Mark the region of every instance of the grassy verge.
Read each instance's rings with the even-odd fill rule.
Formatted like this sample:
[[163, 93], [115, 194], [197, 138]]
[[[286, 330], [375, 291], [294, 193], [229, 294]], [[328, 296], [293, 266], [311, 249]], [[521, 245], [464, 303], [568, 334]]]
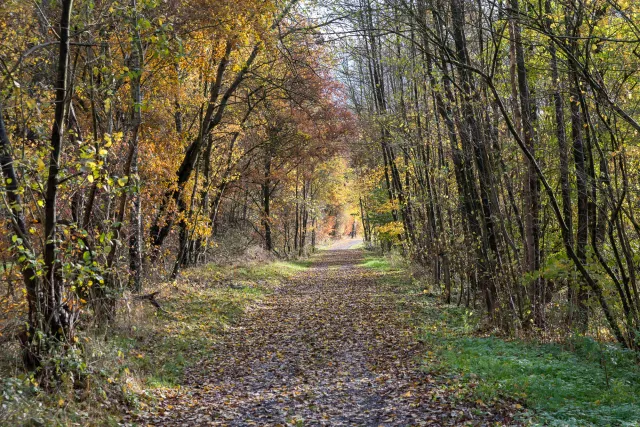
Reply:
[[381, 272], [395, 272], [407, 269], [406, 268], [406, 264], [401, 257], [395, 254], [384, 256], [377, 255], [368, 250], [360, 266], [375, 270]]
[[[458, 397], [488, 404], [499, 404], [509, 401], [512, 406], [527, 408], [522, 422], [533, 425], [572, 426], [640, 426], [640, 371], [635, 354], [606, 343], [600, 343], [588, 338], [579, 337], [560, 344], [544, 344], [532, 341], [515, 340], [478, 336], [477, 331], [479, 314], [468, 309], [442, 304], [436, 297], [424, 292], [419, 284], [411, 282], [407, 275], [402, 275], [407, 293], [412, 294], [416, 305], [415, 320], [420, 331], [420, 339], [426, 342], [428, 350], [424, 358], [424, 370], [444, 378], [455, 389]], [[388, 271], [392, 268], [388, 259], [369, 257], [363, 265], [383, 271]]]
[[453, 373], [461, 376], [462, 381], [473, 385], [473, 395], [486, 402], [505, 398], [516, 399], [536, 413], [531, 423], [542, 425], [575, 426], [595, 425], [602, 426], [637, 426], [640, 422], [640, 370], [635, 360], [635, 355], [608, 344], [599, 343], [587, 338], [577, 338], [563, 344], [542, 344], [533, 342], [474, 336], [474, 315], [467, 310], [449, 306], [439, 306], [432, 297], [424, 301], [423, 313], [425, 325], [422, 336], [434, 353], [426, 360], [425, 369], [439, 373]]
[[98, 333], [93, 330], [81, 334], [81, 342], [85, 350], [79, 375], [63, 379], [57, 390], [42, 391], [33, 376], [23, 372], [18, 361], [18, 348], [14, 348], [0, 356], [0, 425], [118, 425], [122, 413], [151, 406], [155, 399], [161, 399], [178, 391], [185, 368], [197, 363], [209, 355], [225, 329], [233, 326], [249, 306], [256, 303], [280, 284], [309, 266], [310, 261], [278, 262], [230, 267], [211, 265], [185, 271], [179, 281], [159, 284], [146, 291], [160, 291], [158, 299], [164, 311], [158, 311], [146, 301], [125, 300], [120, 308], [117, 323], [106, 332]]

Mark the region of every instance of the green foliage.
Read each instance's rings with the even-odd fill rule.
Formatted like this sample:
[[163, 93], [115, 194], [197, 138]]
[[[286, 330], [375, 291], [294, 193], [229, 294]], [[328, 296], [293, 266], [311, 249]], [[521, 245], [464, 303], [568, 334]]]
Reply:
[[360, 265], [364, 267], [380, 271], [385, 272], [397, 271], [403, 268], [405, 263], [402, 259], [396, 256], [391, 255], [385, 256], [375, 256], [371, 255], [366, 257]]
[[494, 337], [478, 337], [473, 335], [477, 320], [476, 315], [467, 309], [450, 306], [437, 306], [434, 298], [425, 298], [421, 311], [423, 316], [423, 339], [428, 342], [433, 354], [426, 357], [425, 369], [438, 374], [460, 376], [463, 383], [470, 384], [471, 396], [486, 402], [501, 399], [516, 399], [535, 413], [534, 421], [543, 425], [574, 426], [594, 425], [609, 426], [637, 425], [640, 420], [640, 371], [633, 353], [608, 344], [603, 344], [584, 337], [574, 338], [565, 345], [536, 343], [517, 340], [509, 341]]
[[[203, 270], [207, 277], [215, 281], [224, 280], [231, 280], [240, 283], [258, 281], [273, 281], [277, 282], [283, 279], [288, 279], [298, 272], [304, 271], [310, 267], [312, 262], [306, 259], [301, 260], [281, 261], [276, 261], [267, 263], [233, 266], [221, 266], [210, 264], [202, 269], [198, 269], [200, 276]], [[185, 271], [185, 277], [190, 279], [191, 273]]]
[[185, 271], [181, 279], [172, 283], [164, 283], [149, 291], [160, 291], [159, 300], [163, 310], [159, 312], [145, 301], [131, 302], [129, 308], [121, 307], [117, 320], [108, 334], [79, 335], [79, 351], [61, 352], [51, 357], [49, 365], [62, 376], [58, 386], [55, 390], [43, 390], [34, 373], [26, 374], [17, 366], [10, 366], [19, 352], [17, 346], [0, 361], [0, 425], [118, 425], [120, 415], [138, 407], [145, 408], [153, 401], [178, 390], [180, 381], [186, 369], [210, 354], [220, 335], [242, 316], [248, 306], [262, 298], [275, 286], [309, 267], [310, 261], [285, 261], [243, 265], [232, 267], [213, 264]]

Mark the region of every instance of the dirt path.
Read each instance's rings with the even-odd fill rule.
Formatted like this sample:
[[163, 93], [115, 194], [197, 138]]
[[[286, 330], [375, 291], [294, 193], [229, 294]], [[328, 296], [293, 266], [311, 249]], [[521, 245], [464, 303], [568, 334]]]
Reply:
[[335, 250], [348, 250], [353, 249], [357, 247], [363, 243], [363, 238], [346, 238], [348, 239], [343, 239], [332, 243], [327, 249], [334, 251]]
[[186, 375], [185, 389], [189, 391], [179, 398], [165, 399], [160, 415], [142, 422], [159, 425], [300, 426], [403, 426], [436, 425], [508, 425], [500, 414], [471, 415], [478, 412], [472, 405], [451, 404], [444, 399], [443, 385], [418, 369], [417, 358], [425, 351], [414, 340], [414, 331], [408, 321], [412, 302], [393, 285], [385, 285], [381, 278], [382, 273], [358, 265], [362, 259], [361, 250], [334, 250], [322, 253], [311, 268], [269, 297], [263, 306], [251, 311], [237, 327], [227, 334], [207, 362], [193, 368]]

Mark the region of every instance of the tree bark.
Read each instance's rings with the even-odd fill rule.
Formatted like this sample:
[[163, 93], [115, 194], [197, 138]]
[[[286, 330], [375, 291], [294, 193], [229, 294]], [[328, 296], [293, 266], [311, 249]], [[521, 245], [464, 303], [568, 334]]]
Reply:
[[64, 282], [57, 275], [57, 259], [58, 243], [57, 236], [58, 214], [57, 208], [58, 188], [58, 177], [61, 169], [60, 158], [63, 150], [65, 117], [67, 108], [69, 58], [70, 54], [69, 30], [73, 0], [63, 0], [59, 32], [60, 38], [57, 71], [57, 76], [55, 84], [55, 110], [53, 127], [50, 142], [51, 151], [49, 156], [48, 177], [46, 182], [44, 216], [44, 234], [46, 239], [43, 258], [44, 264], [44, 277], [45, 283], [44, 290], [45, 298], [43, 314], [45, 321], [45, 332], [60, 338], [72, 338], [74, 317], [70, 311], [66, 310], [63, 302]]

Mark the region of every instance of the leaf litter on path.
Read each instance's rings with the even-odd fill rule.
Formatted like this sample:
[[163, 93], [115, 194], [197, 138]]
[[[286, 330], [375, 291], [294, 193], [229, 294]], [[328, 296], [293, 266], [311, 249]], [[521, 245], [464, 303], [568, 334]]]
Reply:
[[514, 425], [512, 404], [492, 407], [479, 401], [467, 402], [456, 394], [456, 384], [420, 371], [420, 361], [428, 350], [415, 340], [415, 331], [410, 323], [411, 302], [398, 284], [385, 281], [382, 273], [358, 265], [362, 260], [362, 251], [335, 250], [322, 253], [316, 257], [312, 268], [300, 273], [255, 309], [248, 312], [236, 327], [226, 331], [207, 359], [187, 370], [182, 387], [158, 401], [158, 405], [136, 415], [136, 423], [153, 425], [272, 426], [337, 426]]

